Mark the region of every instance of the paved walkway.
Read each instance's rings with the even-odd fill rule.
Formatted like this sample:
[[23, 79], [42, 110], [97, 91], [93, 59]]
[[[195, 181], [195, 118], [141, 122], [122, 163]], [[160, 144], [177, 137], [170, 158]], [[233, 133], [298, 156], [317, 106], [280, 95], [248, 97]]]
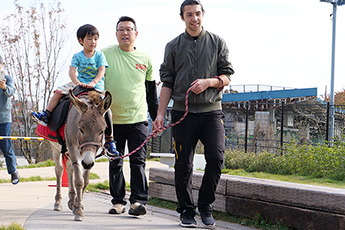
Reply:
[[[148, 215], [137, 217], [130, 216], [126, 213], [121, 215], [112, 215], [108, 214], [108, 210], [111, 206], [111, 198], [109, 194], [99, 193], [86, 193], [84, 196], [84, 202], [85, 212], [84, 221], [80, 222], [74, 221], [74, 216], [67, 206], [67, 198], [68, 188], [62, 187], [63, 205], [63, 210], [59, 212], [53, 210], [55, 192], [55, 188], [48, 185], [55, 185], [55, 181], [41, 181], [39, 182], [20, 182], [16, 186], [9, 183], [0, 183], [0, 226], [15, 223], [23, 225], [25, 229], [30, 230], [45, 229], [43, 230], [62, 229], [66, 230], [73, 229], [171, 229], [182, 229], [179, 226], [179, 215], [174, 211], [155, 207], [147, 205]], [[44, 177], [55, 177], [54, 167], [45, 167], [47, 168], [19, 169], [19, 173], [21, 177], [39, 176]], [[90, 183], [94, 183], [100, 181], [108, 180], [108, 162], [97, 162], [91, 171], [97, 174], [102, 179], [96, 180], [91, 180]], [[247, 230], [254, 229], [240, 225], [217, 221], [217, 229]], [[153, 161], [147, 161], [147, 176], [149, 167], [167, 168], [169, 166]], [[129, 169], [128, 162], [125, 162], [124, 168], [126, 181], [129, 181]], [[10, 179], [6, 170], [0, 170], [0, 179]], [[198, 228], [203, 228], [198, 219]]]

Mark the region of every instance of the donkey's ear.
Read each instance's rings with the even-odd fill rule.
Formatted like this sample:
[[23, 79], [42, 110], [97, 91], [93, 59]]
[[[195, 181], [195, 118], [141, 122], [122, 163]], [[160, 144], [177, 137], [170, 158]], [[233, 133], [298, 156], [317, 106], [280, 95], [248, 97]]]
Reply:
[[88, 105], [86, 104], [78, 98], [74, 96], [74, 95], [71, 89], [69, 91], [69, 96], [71, 103], [75, 106], [79, 113], [85, 113], [88, 109]]
[[112, 96], [110, 92], [109, 91], [105, 91], [105, 96], [103, 100], [101, 102], [98, 107], [97, 107], [101, 114], [103, 115], [110, 107], [112, 103]]

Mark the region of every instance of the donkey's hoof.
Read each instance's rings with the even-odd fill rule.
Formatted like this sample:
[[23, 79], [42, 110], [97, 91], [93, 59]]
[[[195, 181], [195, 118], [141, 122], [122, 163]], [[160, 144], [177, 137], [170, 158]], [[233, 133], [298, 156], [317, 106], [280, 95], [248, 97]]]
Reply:
[[54, 211], [61, 211], [62, 209], [62, 205], [60, 204], [54, 204]]
[[68, 208], [72, 211], [74, 212], [75, 208], [73, 207], [73, 203], [68, 202], [70, 203], [68, 203]]
[[77, 221], [83, 221], [83, 216], [79, 215], [75, 215], [75, 216], [74, 220]]

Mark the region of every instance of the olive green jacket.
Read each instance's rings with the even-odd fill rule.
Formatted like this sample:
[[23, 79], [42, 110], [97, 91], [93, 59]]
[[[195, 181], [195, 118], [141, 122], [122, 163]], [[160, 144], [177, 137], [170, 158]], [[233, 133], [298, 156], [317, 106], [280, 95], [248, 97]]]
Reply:
[[[225, 75], [230, 78], [230, 75], [234, 73], [231, 63], [228, 60], [228, 49], [224, 40], [218, 36], [203, 29], [196, 40], [186, 32], [180, 35], [167, 44], [165, 50], [164, 61], [161, 65], [160, 70], [160, 76], [163, 83], [163, 87], [167, 87], [172, 89], [172, 99], [174, 100], [173, 109], [180, 111], [185, 111], [185, 101], [186, 93], [192, 82], [197, 79], [202, 79], [211, 78], [214, 76]], [[197, 95], [192, 93], [189, 94], [188, 107], [188, 111], [194, 113], [200, 113], [221, 110], [222, 91], [218, 91], [217, 88], [209, 88]]]

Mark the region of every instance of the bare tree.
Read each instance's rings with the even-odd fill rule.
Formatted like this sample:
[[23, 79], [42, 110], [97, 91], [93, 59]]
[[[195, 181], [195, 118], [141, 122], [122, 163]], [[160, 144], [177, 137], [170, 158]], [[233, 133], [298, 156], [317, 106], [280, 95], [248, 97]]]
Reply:
[[[55, 87], [56, 81], [66, 62], [62, 54], [62, 51], [68, 38], [66, 16], [60, 2], [54, 0], [50, 1], [36, 0], [27, 8], [22, 7], [18, 0], [14, 0], [15, 12], [4, 18], [0, 27], [1, 34], [0, 41], [1, 52], [6, 62], [6, 71], [14, 78], [17, 91], [15, 98], [14, 115], [14, 122], [17, 122], [18, 128], [14, 130], [19, 136], [31, 136], [36, 128], [36, 124], [32, 122], [28, 115], [31, 110], [35, 110], [44, 109]], [[33, 158], [39, 159], [41, 153], [35, 143], [28, 141], [20, 141], [20, 149], [30, 164]]]

